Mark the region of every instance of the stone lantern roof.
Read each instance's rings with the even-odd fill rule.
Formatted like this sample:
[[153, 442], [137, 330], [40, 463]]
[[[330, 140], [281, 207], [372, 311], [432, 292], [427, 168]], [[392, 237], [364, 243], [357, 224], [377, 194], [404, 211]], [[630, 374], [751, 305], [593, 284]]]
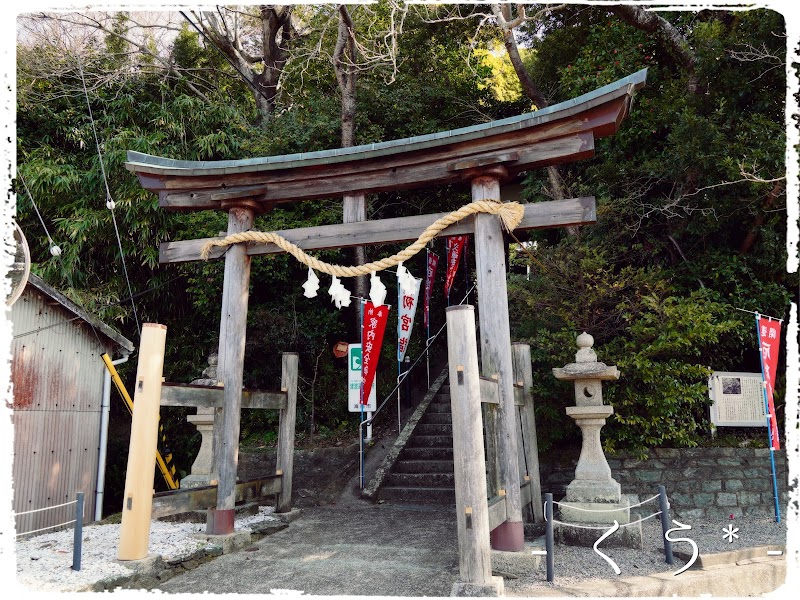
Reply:
[[616, 366], [607, 366], [604, 362], [597, 362], [597, 356], [593, 349], [594, 337], [584, 331], [576, 340], [579, 349], [575, 356], [575, 362], [566, 365], [562, 368], [552, 368], [555, 377], [560, 380], [594, 379], [599, 380], [616, 380], [620, 378], [620, 373]]

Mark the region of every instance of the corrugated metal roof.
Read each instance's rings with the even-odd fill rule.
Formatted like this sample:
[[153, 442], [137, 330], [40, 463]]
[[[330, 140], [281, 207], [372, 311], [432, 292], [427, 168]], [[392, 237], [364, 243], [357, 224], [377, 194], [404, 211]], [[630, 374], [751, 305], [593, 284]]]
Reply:
[[[63, 307], [90, 325], [109, 339], [122, 348], [131, 353], [134, 349], [134, 344], [113, 328], [102, 321], [97, 317], [76, 304], [34, 274], [30, 274], [28, 285], [31, 285], [57, 302]], [[15, 338], [26, 333], [26, 331], [18, 329], [19, 324], [15, 324]]]

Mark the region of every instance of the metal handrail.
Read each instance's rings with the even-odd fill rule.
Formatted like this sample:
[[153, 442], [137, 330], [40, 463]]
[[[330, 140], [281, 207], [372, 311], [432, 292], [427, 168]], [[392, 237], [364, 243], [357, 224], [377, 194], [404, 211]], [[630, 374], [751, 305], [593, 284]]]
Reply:
[[[406, 378], [423, 357], [427, 355], [431, 347], [438, 337], [446, 328], [447, 324], [446, 321], [433, 336], [427, 339], [425, 348], [411, 365], [411, 366], [398, 376], [397, 384], [373, 413], [371, 417], [362, 421], [359, 426], [359, 434], [360, 448], [359, 452], [360, 460], [360, 486], [362, 490], [364, 486], [364, 434], [363, 427], [371, 425], [377, 416], [391, 398], [392, 398]], [[457, 305], [463, 304], [471, 292], [477, 287], [474, 283]]]

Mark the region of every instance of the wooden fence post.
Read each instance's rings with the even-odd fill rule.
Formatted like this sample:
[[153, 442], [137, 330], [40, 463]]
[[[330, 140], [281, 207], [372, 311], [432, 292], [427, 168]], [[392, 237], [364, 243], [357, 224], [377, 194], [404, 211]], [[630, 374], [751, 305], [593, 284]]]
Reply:
[[277, 502], [275, 513], [281, 513], [290, 511], [292, 507], [292, 479], [295, 432], [297, 388], [299, 365], [299, 355], [295, 353], [282, 353], [282, 367], [281, 390], [287, 392], [287, 399], [286, 408], [280, 410], [276, 467], [276, 471], [280, 471], [282, 476], [281, 489]]
[[501, 595], [503, 591], [502, 578], [493, 578], [491, 572], [491, 558], [489, 536], [489, 523], [481, 410], [480, 388], [474, 308], [468, 304], [446, 308], [453, 437], [454, 471], [459, 553], [459, 578], [453, 586], [453, 596], [490, 595]]
[[534, 411], [534, 401], [532, 391], [532, 369], [530, 351], [530, 345], [521, 343], [513, 343], [512, 348], [512, 354], [515, 380], [523, 385], [523, 395], [525, 402], [521, 409], [520, 419], [524, 440], [524, 456], [527, 467], [527, 475], [530, 479], [531, 503], [535, 523], [542, 523], [544, 517], [543, 512], [537, 438]]
[[154, 467], [156, 460], [160, 401], [166, 334], [167, 329], [163, 324], [145, 323], [142, 328], [132, 416], [129, 452], [127, 466], [118, 551], [118, 560], [139, 560], [147, 557], [148, 551], [154, 480]]

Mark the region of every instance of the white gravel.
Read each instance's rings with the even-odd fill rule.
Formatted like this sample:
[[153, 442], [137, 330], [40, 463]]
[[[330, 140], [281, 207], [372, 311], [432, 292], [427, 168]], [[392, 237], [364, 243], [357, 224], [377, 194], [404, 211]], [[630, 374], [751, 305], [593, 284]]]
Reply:
[[[28, 591], [42, 592], [83, 590], [102, 580], [129, 575], [133, 572], [116, 560], [120, 524], [84, 526], [81, 572], [71, 570], [73, 533], [71, 529], [39, 535], [16, 543], [17, 581]], [[672, 567], [665, 564], [660, 524], [654, 519], [642, 523], [646, 551], [611, 547], [604, 550], [620, 568], [621, 574], [616, 576], [611, 567], [589, 548], [557, 545], [555, 551], [555, 587], [568, 586], [588, 578], [613, 579], [656, 573], [680, 568], [684, 563], [678, 558]], [[732, 521], [725, 519], [709, 519], [694, 524], [691, 532], [680, 533], [679, 537], [691, 537], [697, 544], [702, 555], [757, 546], [786, 544], [786, 523], [777, 524], [770, 518], [741, 518]], [[149, 551], [168, 561], [186, 557], [206, 546], [205, 542], [190, 536], [205, 530], [205, 524], [154, 521], [151, 525]], [[553, 587], [545, 582], [544, 564], [538, 571], [525, 578], [506, 580], [506, 588], [509, 595], [532, 595], [540, 586]], [[272, 507], [260, 507], [258, 515], [236, 518], [236, 530], [243, 530], [258, 522], [276, 521]], [[729, 523], [739, 528], [739, 537], [732, 542], [726, 540], [724, 530]], [[674, 544], [675, 551], [692, 552], [687, 543]]]
[[[120, 524], [84, 525], [80, 572], [72, 570], [73, 544], [74, 531], [70, 529], [47, 533], [16, 542], [17, 581], [30, 591], [76, 591], [83, 590], [95, 583], [107, 579], [130, 575], [132, 570], [116, 560], [119, 541]], [[166, 561], [188, 557], [194, 552], [207, 546], [205, 541], [190, 536], [205, 531], [205, 523], [185, 523], [153, 521], [150, 528], [149, 553], [159, 555]], [[267, 521], [278, 521], [272, 514], [275, 508], [262, 506], [256, 515], [237, 517], [235, 523], [236, 530], [248, 530], [252, 524]]]
[[[661, 525], [658, 519], [651, 519], [642, 523], [644, 550], [614, 547], [600, 547], [601, 551], [610, 557], [620, 569], [620, 575], [616, 574], [612, 567], [589, 547], [556, 545], [554, 551], [554, 582], [548, 585], [544, 567], [527, 577], [506, 581], [506, 588], [510, 595], [534, 596], [542, 590], [541, 586], [552, 587], [569, 587], [587, 579], [608, 579], [613, 580], [678, 570], [686, 563], [676, 556], [673, 565], [666, 565]], [[772, 545], [786, 545], [787, 522], [777, 523], [771, 518], [741, 516], [732, 520], [725, 518], [706, 518], [702, 521], [685, 520], [685, 524], [692, 525], [692, 530], [673, 533], [672, 538], [690, 538], [697, 544], [699, 554], [706, 555]], [[688, 542], [673, 543], [673, 552], [691, 554], [692, 549]], [[730, 541], [725, 532], [731, 524], [737, 536]]]

